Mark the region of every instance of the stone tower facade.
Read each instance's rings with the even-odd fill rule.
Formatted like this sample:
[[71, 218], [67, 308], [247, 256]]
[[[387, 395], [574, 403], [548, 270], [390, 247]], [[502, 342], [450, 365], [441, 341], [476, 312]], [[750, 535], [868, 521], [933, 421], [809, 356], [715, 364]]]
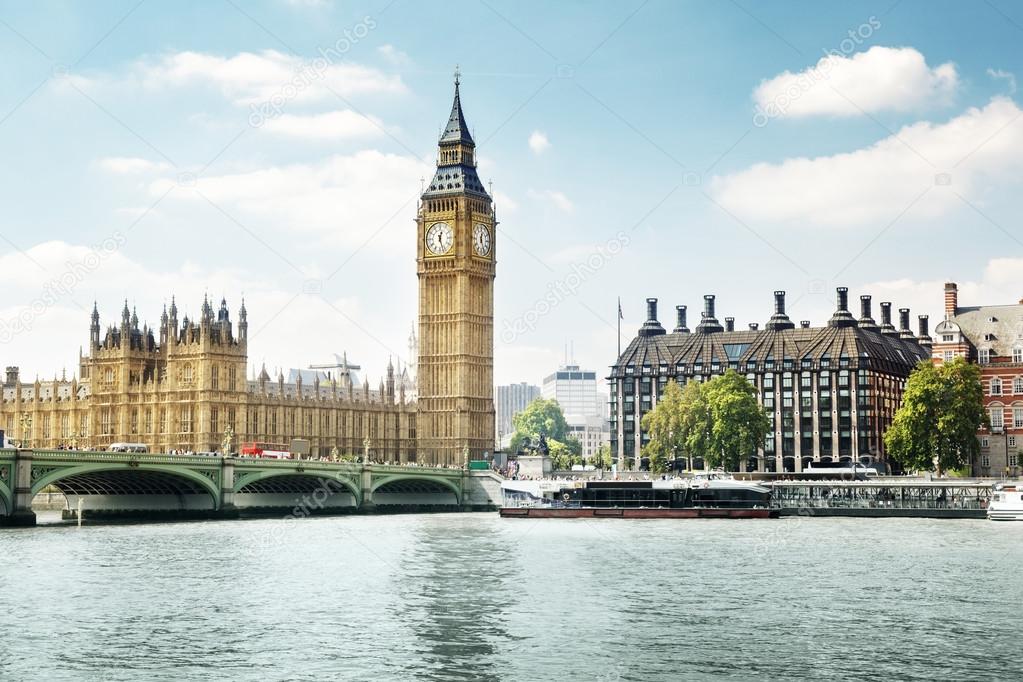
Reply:
[[480, 458], [493, 447], [495, 423], [493, 396], [493, 288], [496, 260], [496, 218], [492, 201], [477, 174], [474, 144], [461, 108], [458, 74], [450, 117], [439, 141], [436, 173], [420, 199], [417, 220], [417, 269], [419, 284], [419, 331], [417, 425], [417, 450], [422, 461], [461, 465], [468, 458]]

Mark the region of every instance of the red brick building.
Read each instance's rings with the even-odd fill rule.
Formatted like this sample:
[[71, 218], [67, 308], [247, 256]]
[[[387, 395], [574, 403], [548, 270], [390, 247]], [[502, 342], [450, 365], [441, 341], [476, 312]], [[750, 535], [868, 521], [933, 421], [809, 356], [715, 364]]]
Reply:
[[945, 319], [935, 327], [932, 350], [933, 360], [939, 364], [960, 356], [980, 365], [985, 406], [992, 426], [977, 433], [981, 446], [980, 456], [972, 463], [972, 474], [980, 476], [1019, 475], [1023, 462], [1023, 352], [1023, 299], [1017, 304], [964, 307], [959, 305], [957, 284], [951, 282], [944, 284]]

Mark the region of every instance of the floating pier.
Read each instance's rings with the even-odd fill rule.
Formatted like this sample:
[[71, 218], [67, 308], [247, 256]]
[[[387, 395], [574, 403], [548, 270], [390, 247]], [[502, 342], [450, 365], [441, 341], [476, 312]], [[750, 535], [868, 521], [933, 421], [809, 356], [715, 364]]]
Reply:
[[985, 518], [992, 491], [993, 482], [980, 480], [878, 478], [859, 481], [819, 480], [789, 480], [761, 481], [772, 488], [772, 507], [777, 508], [781, 516], [914, 517], [923, 518]]

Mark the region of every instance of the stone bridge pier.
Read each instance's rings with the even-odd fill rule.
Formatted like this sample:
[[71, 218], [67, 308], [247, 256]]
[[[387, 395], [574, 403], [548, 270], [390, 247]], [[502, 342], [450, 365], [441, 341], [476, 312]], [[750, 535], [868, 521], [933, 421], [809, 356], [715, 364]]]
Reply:
[[36, 522], [36, 515], [32, 508], [32, 502], [35, 494], [32, 490], [31, 482], [32, 466], [32, 452], [26, 452], [22, 456], [14, 458], [11, 474], [12, 485], [10, 499], [10, 510], [7, 521], [7, 525], [16, 526], [34, 526]]

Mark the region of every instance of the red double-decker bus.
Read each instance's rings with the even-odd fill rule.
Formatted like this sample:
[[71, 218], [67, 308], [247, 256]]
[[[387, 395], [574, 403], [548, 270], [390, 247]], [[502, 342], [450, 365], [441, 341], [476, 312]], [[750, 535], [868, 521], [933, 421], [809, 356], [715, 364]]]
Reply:
[[282, 459], [290, 459], [292, 455], [288, 446], [284, 444], [264, 442], [250, 442], [242, 444], [241, 453], [244, 456], [263, 458]]

